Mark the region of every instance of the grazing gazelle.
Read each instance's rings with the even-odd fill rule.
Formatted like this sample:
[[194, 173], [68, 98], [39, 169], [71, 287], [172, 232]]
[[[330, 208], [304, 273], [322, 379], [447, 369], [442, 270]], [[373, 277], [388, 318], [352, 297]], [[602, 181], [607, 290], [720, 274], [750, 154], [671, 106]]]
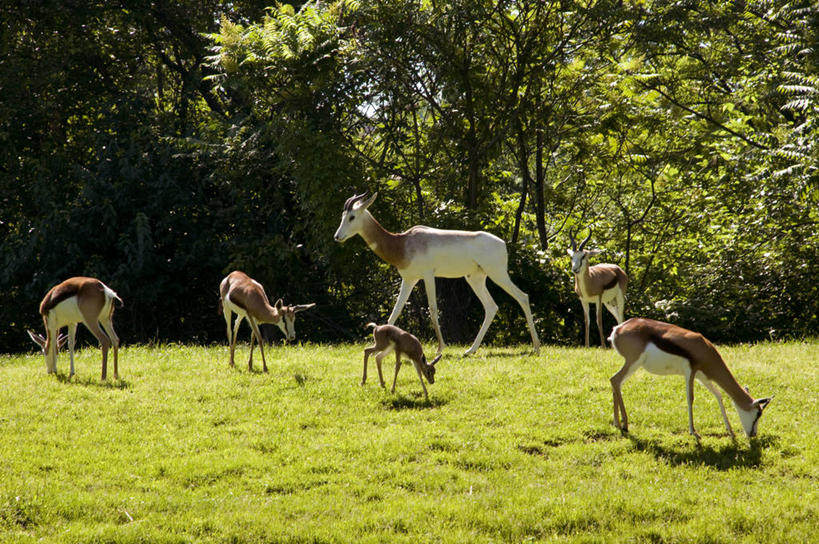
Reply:
[[[258, 342], [262, 355], [264, 372], [268, 372], [263, 347], [263, 340], [258, 325], [265, 323], [274, 323], [283, 332], [287, 340], [291, 341], [295, 339], [295, 313], [314, 307], [315, 303], [291, 306], [283, 305], [282, 299], [278, 299], [275, 306], [271, 305], [262, 285], [241, 271], [233, 271], [220, 282], [220, 296], [221, 308], [226, 322], [228, 339], [230, 346], [230, 366], [234, 366], [235, 345], [240, 323], [246, 317], [251, 327], [251, 351], [248, 366], [252, 371], [253, 342], [255, 338]], [[237, 318], [232, 329], [231, 324], [232, 313], [237, 313]]]
[[485, 312], [484, 321], [472, 345], [464, 355], [472, 354], [478, 349], [486, 332], [498, 309], [486, 286], [486, 277], [490, 278], [514, 298], [524, 311], [535, 351], [539, 350], [540, 343], [535, 329], [528, 296], [513, 283], [507, 271], [508, 257], [505, 241], [487, 232], [476, 231], [441, 230], [424, 226], [415, 226], [402, 233], [392, 233], [383, 228], [367, 209], [375, 200], [377, 193], [369, 197], [366, 193], [349, 198], [345, 203], [340, 224], [334, 236], [336, 241], [342, 242], [357, 234], [361, 235], [369, 248], [385, 261], [397, 268], [402, 280], [397, 301], [388, 319], [390, 326], [396, 322], [413, 288], [419, 280], [424, 280], [431, 319], [438, 342], [438, 355], [445, 346], [439, 325], [435, 283], [435, 277], [457, 278], [464, 277], [483, 305]]
[[593, 302], [596, 306], [596, 319], [602, 348], [606, 346], [602, 326], [602, 307], [604, 304], [620, 325], [624, 319], [625, 294], [628, 279], [626, 274], [619, 266], [612, 264], [598, 264], [590, 267], [589, 261], [590, 257], [598, 255], [603, 252], [597, 249], [589, 250], [583, 249], [591, 236], [591, 229], [588, 235], [578, 246], [570, 228], [569, 232], [571, 247], [566, 250], [571, 257], [572, 271], [575, 277], [575, 291], [580, 299], [584, 311], [585, 329], [585, 346], [589, 348], [589, 334], [590, 324], [589, 305]]
[[366, 384], [368, 359], [371, 354], [375, 353], [376, 364], [381, 386], [385, 387], [382, 371], [382, 359], [391, 352], [395, 350], [396, 358], [395, 373], [391, 393], [395, 392], [397, 377], [401, 364], [401, 356], [404, 355], [412, 361], [422, 386], [426, 400], [429, 401], [427, 390], [424, 383], [424, 376], [430, 384], [434, 384], [435, 366], [443, 354], [438, 354], [432, 362], [427, 363], [421, 344], [415, 336], [393, 325], [383, 325], [379, 326], [374, 323], [368, 323], [364, 328], [373, 328], [374, 345], [364, 350], [364, 364], [361, 385]]
[[68, 339], [70, 358], [70, 371], [69, 378], [75, 374], [74, 365], [74, 351], [77, 326], [82, 322], [100, 343], [102, 351], [102, 379], [105, 380], [107, 375], [107, 356], [109, 347], [113, 345], [114, 378], [118, 380], [118, 349], [120, 341], [114, 330], [112, 320], [115, 307], [122, 307], [122, 301], [115, 292], [98, 279], [87, 277], [73, 277], [51, 288], [41, 302], [39, 311], [42, 316], [46, 330], [46, 338], [29, 330], [30, 337], [43, 349], [48, 373], [56, 373], [57, 351], [64, 341], [64, 336], [57, 334], [62, 327], [68, 326]]
[[733, 401], [747, 436], [754, 437], [757, 433], [758, 420], [771, 398], [754, 399], [737, 382], [713, 344], [700, 334], [668, 323], [640, 318], [633, 318], [614, 328], [610, 339], [614, 348], [626, 360], [623, 366], [611, 379], [614, 404], [614, 424], [622, 430], [628, 432], [628, 422], [621, 392], [622, 383], [641, 366], [651, 373], [662, 375], [685, 375], [690, 433], [698, 439], [693, 422], [693, 388], [695, 379], [701, 382], [716, 398], [728, 433], [734, 437], [717, 385], [727, 393]]

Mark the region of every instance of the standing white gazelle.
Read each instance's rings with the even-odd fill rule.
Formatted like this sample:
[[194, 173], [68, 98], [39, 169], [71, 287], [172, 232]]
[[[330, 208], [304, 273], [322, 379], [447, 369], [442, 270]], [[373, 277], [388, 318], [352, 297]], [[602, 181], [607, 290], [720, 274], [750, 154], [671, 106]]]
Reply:
[[508, 257], [505, 242], [492, 234], [481, 231], [442, 230], [423, 226], [415, 226], [402, 233], [392, 233], [383, 228], [367, 209], [375, 200], [377, 193], [369, 197], [365, 194], [350, 197], [345, 204], [340, 224], [334, 236], [336, 241], [343, 242], [356, 234], [360, 234], [372, 251], [385, 261], [397, 268], [402, 280], [399, 296], [387, 322], [392, 326], [399, 316], [415, 284], [420, 280], [424, 280], [431, 319], [438, 342], [438, 355], [443, 351], [444, 343], [439, 326], [435, 284], [435, 277], [457, 278], [464, 277], [483, 305], [485, 312], [484, 321], [472, 345], [464, 355], [472, 354], [478, 349], [487, 330], [498, 309], [486, 286], [486, 277], [490, 278], [514, 298], [524, 310], [535, 352], [539, 350], [540, 343], [535, 329], [528, 296], [511, 281], [507, 271]]
[[[277, 300], [275, 307], [271, 305], [262, 285], [241, 271], [233, 271], [220, 282], [220, 296], [221, 308], [226, 322], [228, 339], [230, 346], [230, 366], [234, 366], [235, 345], [239, 327], [243, 318], [247, 318], [251, 328], [251, 349], [248, 367], [252, 371], [253, 342], [255, 337], [259, 344], [262, 355], [264, 372], [268, 371], [264, 354], [262, 337], [258, 325], [265, 323], [272, 323], [278, 326], [287, 339], [291, 341], [295, 339], [295, 313], [314, 307], [315, 303], [303, 305], [288, 306], [284, 305], [281, 298]], [[231, 330], [231, 325], [232, 313], [237, 313], [237, 318]]]
[[76, 332], [79, 323], [83, 323], [100, 343], [102, 351], [102, 379], [105, 380], [107, 375], [107, 355], [109, 347], [113, 345], [114, 378], [118, 380], [118, 349], [120, 341], [114, 330], [112, 320], [115, 307], [123, 305], [122, 301], [115, 292], [98, 279], [87, 277], [73, 277], [51, 288], [41, 302], [39, 311], [42, 316], [46, 330], [46, 338], [29, 330], [29, 335], [42, 349], [45, 354], [47, 373], [56, 373], [57, 352], [64, 338], [57, 334], [62, 327], [68, 326], [68, 339], [70, 358], [70, 377], [74, 376], [74, 352]]
[[589, 250], [583, 249], [591, 236], [591, 231], [578, 247], [574, 235], [570, 229], [569, 234], [572, 247], [566, 250], [571, 257], [572, 271], [575, 277], [575, 291], [580, 299], [584, 311], [585, 329], [585, 346], [589, 348], [589, 332], [590, 326], [589, 305], [593, 302], [596, 306], [596, 319], [600, 337], [601, 346], [605, 348], [604, 334], [602, 328], [602, 307], [604, 304], [620, 325], [624, 319], [625, 294], [628, 279], [626, 274], [619, 266], [612, 264], [601, 264], [590, 266], [589, 261], [590, 257], [598, 255], [603, 252], [597, 249]]
[[757, 433], [758, 420], [771, 398], [753, 399], [747, 391], [739, 385], [713, 344], [700, 334], [671, 324], [647, 319], [633, 318], [615, 327], [610, 337], [613, 347], [626, 360], [623, 366], [611, 379], [614, 403], [614, 424], [624, 431], [628, 431], [628, 422], [621, 392], [622, 383], [641, 366], [651, 373], [663, 375], [685, 375], [690, 433], [698, 439], [693, 422], [693, 394], [694, 378], [699, 381], [716, 397], [728, 433], [734, 437], [717, 384], [730, 396], [733, 401], [747, 436], [754, 437]]

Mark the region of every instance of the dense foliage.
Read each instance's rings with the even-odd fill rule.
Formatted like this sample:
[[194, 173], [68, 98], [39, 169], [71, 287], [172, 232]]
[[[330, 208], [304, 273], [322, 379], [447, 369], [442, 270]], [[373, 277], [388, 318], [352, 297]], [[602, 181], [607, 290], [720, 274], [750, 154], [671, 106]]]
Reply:
[[[663, 318], [697, 329], [720, 341], [815, 335], [819, 330], [819, 172], [819, 88], [818, 15], [809, 2], [755, 1], [703, 5], [697, 2], [489, 0], [359, 2], [346, 0], [266, 7], [263, 1], [118, 4], [22, 1], [0, 7], [0, 143], [0, 323], [0, 352], [25, 348], [24, 326], [40, 326], [36, 305], [49, 287], [72, 274], [103, 278], [126, 302], [116, 319], [123, 341], [218, 341], [225, 327], [216, 310], [218, 281], [236, 267], [263, 281], [271, 296], [295, 303], [317, 301], [318, 307], [298, 320], [299, 336], [317, 341], [360, 338], [364, 322], [386, 320], [397, 292], [398, 275], [356, 239], [340, 245], [331, 240], [344, 200], [355, 191], [379, 191], [373, 213], [388, 228], [399, 231], [413, 224], [489, 230], [509, 242], [512, 278], [531, 296], [539, 332], [548, 342], [577, 343], [583, 322], [565, 255], [568, 228], [593, 228], [593, 244], [606, 250], [601, 259], [620, 264], [630, 275], [627, 314]], [[438, 288], [444, 335], [450, 341], [470, 341], [483, 315], [479, 303], [462, 280], [441, 280]], [[487, 341], [527, 341], [522, 315], [511, 297], [493, 288], [501, 308]], [[422, 288], [417, 288], [400, 323], [422, 335], [430, 334]]]

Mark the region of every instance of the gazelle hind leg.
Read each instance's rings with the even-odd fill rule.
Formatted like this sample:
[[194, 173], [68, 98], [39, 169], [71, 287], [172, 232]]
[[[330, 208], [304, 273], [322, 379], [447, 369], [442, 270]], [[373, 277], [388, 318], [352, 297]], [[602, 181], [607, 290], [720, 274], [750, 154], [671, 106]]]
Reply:
[[685, 375], [686, 383], [686, 393], [688, 408], [689, 430], [690, 434], [694, 436], [699, 442], [700, 438], [694, 427], [693, 416], [693, 407], [694, 395], [693, 391], [694, 381], [694, 373], [688, 368]]
[[[69, 347], [70, 367], [70, 371], [69, 378], [75, 374], [74, 358], [74, 354], [76, 342], [76, 334], [78, 326], [78, 323], [73, 323], [68, 325], [68, 341]], [[57, 346], [57, 352], [59, 349], [59, 343]]]
[[368, 358], [375, 353], [376, 357], [377, 364], [376, 364], [379, 376], [379, 381], [382, 388], [386, 387], [383, 377], [379, 356], [380, 354], [379, 352], [380, 348], [376, 345], [364, 349], [364, 355], [363, 374], [361, 384], [362, 386], [366, 383], [367, 375]]
[[492, 298], [486, 286], [486, 281], [487, 275], [483, 273], [473, 273], [465, 278], [472, 289], [482, 304], [485, 312], [485, 316], [480, 329], [472, 345], [464, 354], [465, 357], [476, 352], [480, 345], [492, 321], [498, 310], [498, 306]]
[[111, 341], [112, 345], [114, 369], [114, 380], [119, 379], [118, 372], [118, 349], [120, 344], [120, 340], [114, 329], [112, 321], [110, 317], [104, 321], [100, 321], [100, 325]]
[[58, 344], [59, 330], [56, 326], [56, 318], [51, 320], [47, 320], [44, 318], [47, 333], [46, 352], [46, 365], [48, 374], [57, 373], [57, 368]]
[[[230, 341], [230, 365], [231, 367], [235, 366], [234, 360], [235, 350], [239, 327], [244, 317], [240, 314], [238, 314], [234, 323], [232, 334]], [[251, 329], [251, 335], [253, 334]]]
[[107, 360], [108, 350], [111, 344], [111, 341], [104, 331], [102, 331], [96, 321], [85, 321], [84, 323], [88, 329], [97, 339], [101, 345], [102, 353], [102, 367], [101, 380], [107, 380]]
[[505, 267], [498, 270], [484, 270], [490, 279], [516, 300], [524, 312], [533, 345], [533, 349], [536, 354], [539, 353], [540, 343], [538, 335], [535, 326], [531, 310], [529, 296], [514, 284], [509, 276], [508, 272]]
[[223, 314], [226, 324], [226, 332], [227, 340], [230, 346], [232, 340], [232, 325], [231, 321], [232, 317], [232, 313], [230, 309], [224, 303], [222, 304], [223, 310]]

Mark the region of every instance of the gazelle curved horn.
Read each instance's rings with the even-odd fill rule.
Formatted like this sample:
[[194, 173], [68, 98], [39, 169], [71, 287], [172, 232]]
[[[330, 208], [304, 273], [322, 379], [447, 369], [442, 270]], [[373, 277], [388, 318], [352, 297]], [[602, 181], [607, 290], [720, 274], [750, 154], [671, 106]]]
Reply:
[[434, 366], [441, 358], [442, 357], [442, 353], [440, 354], [439, 354], [434, 358], [432, 362], [428, 363], [430, 366]]
[[356, 202], [360, 201], [367, 197], [369, 191], [366, 191], [360, 195], [354, 194], [354, 196], [347, 199], [344, 206], [344, 210], [347, 211], [351, 210], [353, 206]]
[[574, 233], [573, 234], [572, 229], [570, 226], [568, 234], [569, 232], [569, 234], [572, 250], [573, 251], [577, 251], [577, 246]]
[[589, 241], [592, 235], [592, 230], [593, 229], [589, 228], [589, 233], [587, 237], [583, 240], [579, 246], [579, 250], [582, 251], [587, 242]]

